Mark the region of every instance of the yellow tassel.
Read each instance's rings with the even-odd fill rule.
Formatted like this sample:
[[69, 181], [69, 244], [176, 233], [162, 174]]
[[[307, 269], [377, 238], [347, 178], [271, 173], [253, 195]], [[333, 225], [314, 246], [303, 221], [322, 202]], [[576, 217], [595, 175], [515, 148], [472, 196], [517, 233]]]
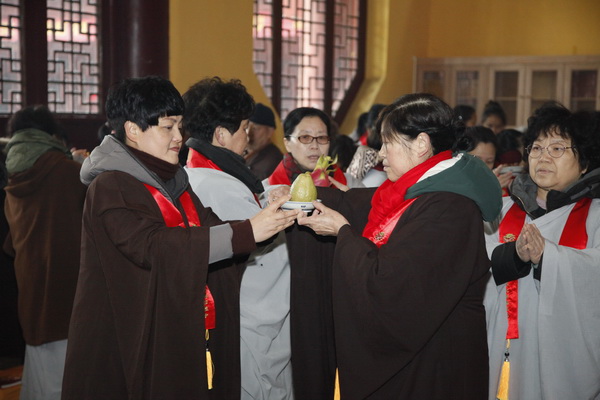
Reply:
[[499, 383], [498, 390], [496, 398], [498, 400], [509, 400], [509, 385], [510, 369], [509, 352], [510, 344], [510, 340], [507, 340], [507, 346], [505, 354], [505, 358], [502, 366], [501, 371]]
[[[206, 352], [206, 358], [207, 374], [208, 388], [209, 390], [213, 388], [213, 381], [214, 369], [214, 365], [212, 361], [212, 357], [209, 349], [207, 345]], [[210, 331], [206, 330], [205, 337], [207, 342], [208, 342], [209, 336], [209, 332]]]
[[334, 400], [340, 400], [341, 396], [340, 393], [339, 376], [339, 372], [337, 368], [336, 370], [335, 383]]

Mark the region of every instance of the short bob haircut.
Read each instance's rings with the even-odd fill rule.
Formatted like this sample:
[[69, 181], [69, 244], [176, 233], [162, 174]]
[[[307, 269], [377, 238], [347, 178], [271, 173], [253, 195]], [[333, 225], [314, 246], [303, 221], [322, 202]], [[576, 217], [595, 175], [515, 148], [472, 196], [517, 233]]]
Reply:
[[283, 123], [284, 137], [288, 140], [293, 133], [296, 127], [304, 118], [309, 117], [318, 117], [325, 125], [327, 130], [327, 134], [331, 139], [333, 135], [331, 127], [331, 121], [328, 115], [322, 111], [318, 109], [310, 107], [301, 107], [293, 110], [288, 114]]
[[498, 152], [498, 142], [496, 136], [491, 129], [482, 126], [466, 127], [464, 133], [458, 139], [453, 147], [453, 151], [461, 151], [468, 152], [472, 151], [481, 143], [491, 143]]
[[11, 116], [7, 124], [7, 132], [10, 137], [16, 132], [25, 129], [37, 129], [51, 135], [61, 136], [61, 130], [52, 113], [45, 105], [35, 105], [26, 107], [18, 111]]
[[186, 108], [183, 120], [184, 131], [194, 138], [208, 142], [212, 142], [214, 133], [217, 127], [221, 126], [233, 134], [240, 128], [242, 121], [250, 118], [254, 112], [255, 104], [254, 100], [240, 80], [234, 79], [225, 82], [219, 77], [213, 77], [204, 79], [191, 86], [183, 96]]
[[545, 104], [534, 112], [534, 113], [528, 120], [528, 126], [524, 136], [524, 146], [526, 148], [539, 138], [545, 138], [550, 134], [555, 133], [564, 139], [571, 139], [572, 150], [577, 157], [581, 169], [587, 169], [586, 173], [592, 171], [600, 166], [600, 112], [595, 112], [581, 111], [573, 113], [561, 104], [557, 102], [550, 102]]
[[437, 154], [443, 151], [451, 149], [458, 135], [462, 134], [465, 125], [455, 117], [452, 108], [440, 99], [433, 95], [425, 93], [416, 93], [402, 96], [384, 109], [380, 114], [377, 124], [377, 128], [381, 135], [383, 141], [398, 141], [401, 135], [407, 135], [412, 141], [422, 132], [429, 134], [433, 149], [433, 154]]
[[158, 125], [159, 118], [170, 116], [184, 115], [184, 104], [180, 94], [169, 80], [156, 76], [148, 76], [137, 78], [128, 78], [112, 86], [109, 90], [105, 107], [107, 118], [116, 138], [125, 143], [125, 124], [128, 120], [138, 125], [143, 132], [150, 127]]

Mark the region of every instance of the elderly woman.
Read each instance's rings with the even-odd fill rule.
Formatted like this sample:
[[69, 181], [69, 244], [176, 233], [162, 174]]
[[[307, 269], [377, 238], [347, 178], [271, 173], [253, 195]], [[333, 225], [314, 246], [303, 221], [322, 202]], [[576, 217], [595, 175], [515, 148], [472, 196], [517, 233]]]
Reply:
[[255, 242], [261, 242], [293, 223], [296, 214], [276, 210], [286, 198], [241, 223], [224, 223], [209, 209], [204, 207], [189, 187], [187, 175], [178, 164], [178, 155], [182, 142], [180, 128], [184, 106], [181, 96], [169, 81], [154, 76], [126, 80], [112, 87], [108, 94], [106, 113], [115, 134], [106, 137], [82, 166], [81, 179], [89, 186], [83, 215], [81, 264], [70, 328], [62, 399], [209, 399], [211, 363], [206, 359], [213, 343], [207, 332], [222, 322], [227, 306], [219, 302], [223, 292], [237, 290], [239, 282], [232, 268], [209, 269], [209, 264], [237, 255], [246, 255], [256, 248]]
[[556, 103], [541, 107], [529, 120], [525, 138], [528, 157], [528, 174], [518, 175], [511, 187], [511, 198], [505, 198], [500, 222], [487, 235], [488, 251], [492, 261], [493, 280], [488, 283], [485, 300], [488, 317], [488, 339], [490, 351], [490, 399], [595, 399], [600, 397], [600, 315], [599, 311], [600, 261], [600, 115], [585, 112], [573, 113]]
[[[331, 139], [331, 120], [323, 111], [308, 107], [302, 107], [292, 110], [285, 119], [283, 124], [284, 132], [284, 144], [288, 153], [284, 154], [282, 162], [277, 167], [267, 181], [270, 186], [279, 184], [290, 185], [295, 180], [297, 176], [307, 171], [313, 171], [321, 155], [328, 156]], [[363, 187], [360, 181], [353, 178], [334, 165], [331, 176], [337, 183], [350, 187]]]
[[[290, 264], [284, 236], [282, 232], [275, 240], [256, 249], [245, 264], [240, 289], [227, 294], [232, 300], [229, 305], [237, 314], [230, 323], [236, 326], [235, 338], [239, 343], [239, 347], [230, 342], [224, 367], [215, 366], [220, 372], [215, 377], [220, 385], [219, 389], [227, 398], [263, 400], [274, 399], [283, 400], [293, 398], [290, 335]], [[253, 216], [261, 210], [261, 205], [255, 198], [264, 191], [262, 184], [245, 165], [242, 155], [248, 144], [249, 119], [256, 103], [239, 80], [224, 81], [216, 77], [201, 80], [192, 86], [183, 96], [186, 105], [183, 121], [184, 130], [192, 137], [186, 142], [190, 149], [186, 168], [192, 188], [205, 206], [209, 206], [221, 219], [240, 220]]]
[[463, 153], [453, 156], [450, 149], [462, 124], [453, 118], [452, 108], [439, 99], [429, 94], [409, 94], [401, 97], [382, 111], [378, 123], [383, 143], [381, 154], [388, 179], [377, 189], [353, 189], [347, 192], [318, 189], [323, 203], [314, 202], [317, 212], [298, 220], [319, 234], [337, 236], [333, 269], [333, 309], [335, 324], [335, 341], [342, 399], [380, 398], [385, 399], [480, 399], [486, 397], [488, 364], [483, 296], [489, 268], [485, 247], [482, 219], [494, 220], [501, 208], [500, 186], [492, 173], [479, 159]]

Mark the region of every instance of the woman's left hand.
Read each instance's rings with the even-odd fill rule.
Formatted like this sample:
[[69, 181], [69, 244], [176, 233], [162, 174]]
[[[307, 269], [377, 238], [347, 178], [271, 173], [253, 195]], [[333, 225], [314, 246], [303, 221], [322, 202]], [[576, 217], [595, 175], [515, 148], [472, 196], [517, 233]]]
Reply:
[[298, 218], [298, 224], [307, 226], [312, 229], [316, 233], [325, 236], [337, 236], [341, 227], [350, 223], [341, 214], [334, 210], [325, 206], [321, 202], [314, 201], [313, 203], [315, 209], [310, 217], [306, 216]]

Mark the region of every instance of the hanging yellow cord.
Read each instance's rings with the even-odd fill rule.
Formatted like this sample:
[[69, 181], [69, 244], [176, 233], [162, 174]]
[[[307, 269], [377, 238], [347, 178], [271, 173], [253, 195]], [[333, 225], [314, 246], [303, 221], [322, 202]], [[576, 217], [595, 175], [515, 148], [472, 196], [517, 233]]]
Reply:
[[334, 396], [334, 400], [340, 400], [340, 395], [339, 376], [339, 371], [340, 370], [336, 369], [335, 384]]
[[209, 331], [210, 330], [206, 329], [205, 334], [205, 338], [207, 343], [206, 350], [206, 358], [207, 374], [208, 388], [209, 390], [213, 388], [212, 382], [213, 382], [214, 369], [214, 365], [212, 361], [212, 357], [208, 346], [209, 335]]
[[498, 400], [509, 400], [509, 386], [510, 368], [509, 355], [510, 343], [510, 339], [507, 339], [507, 342], [505, 356], [501, 371], [499, 383], [498, 390], [496, 398]]

